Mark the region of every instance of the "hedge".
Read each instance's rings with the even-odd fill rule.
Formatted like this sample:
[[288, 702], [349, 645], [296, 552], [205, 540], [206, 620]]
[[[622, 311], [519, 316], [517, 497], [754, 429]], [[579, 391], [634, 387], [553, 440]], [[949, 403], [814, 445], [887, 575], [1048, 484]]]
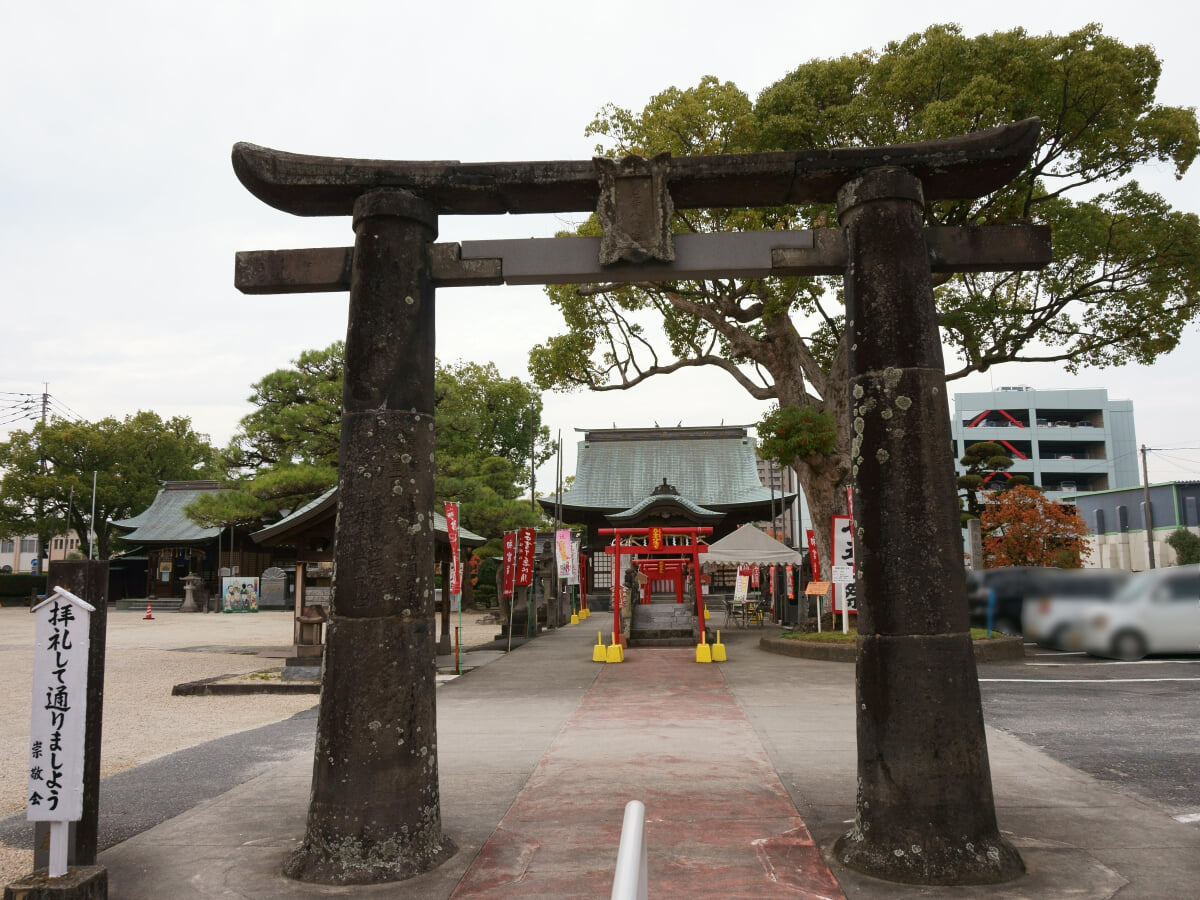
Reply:
[[0, 574], [0, 598], [19, 598], [23, 600], [28, 600], [32, 593], [45, 594], [47, 589], [47, 577], [44, 573], [36, 575], [24, 573], [25, 574]]

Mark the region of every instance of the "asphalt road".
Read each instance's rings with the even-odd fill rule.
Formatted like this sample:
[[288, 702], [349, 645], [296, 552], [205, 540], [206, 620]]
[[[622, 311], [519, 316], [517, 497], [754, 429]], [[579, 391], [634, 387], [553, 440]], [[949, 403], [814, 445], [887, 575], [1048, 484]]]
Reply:
[[1136, 662], [1103, 661], [1083, 654], [1043, 650], [1027, 644], [1027, 658], [1019, 663], [981, 666], [979, 671], [986, 723], [1003, 730], [1069, 764], [1123, 790], [1163, 805], [1181, 821], [1200, 821], [1200, 657], [1148, 659]]

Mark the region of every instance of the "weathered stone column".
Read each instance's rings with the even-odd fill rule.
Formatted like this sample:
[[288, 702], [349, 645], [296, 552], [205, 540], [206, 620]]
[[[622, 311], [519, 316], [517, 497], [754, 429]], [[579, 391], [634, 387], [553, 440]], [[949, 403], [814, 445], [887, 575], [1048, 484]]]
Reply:
[[434, 209], [415, 195], [399, 190], [378, 190], [360, 196], [354, 206], [355, 243], [347, 338], [331, 618], [328, 625], [311, 797], [305, 840], [284, 865], [291, 877], [336, 884], [367, 883], [401, 879], [431, 869], [454, 852], [454, 844], [441, 833], [435, 714], [433, 460], [434, 448], [434, 291], [426, 249], [436, 235], [437, 219]]
[[904, 169], [880, 167], [842, 186], [837, 208], [849, 249], [845, 280], [854, 430], [852, 450], [859, 633], [857, 671], [858, 795], [856, 825], [835, 844], [839, 861], [884, 880], [923, 884], [999, 883], [1025, 871], [1018, 853], [1001, 838], [997, 828], [976, 668], [968, 629], [962, 547], [957, 508], [944, 369], [922, 222], [922, 184]]

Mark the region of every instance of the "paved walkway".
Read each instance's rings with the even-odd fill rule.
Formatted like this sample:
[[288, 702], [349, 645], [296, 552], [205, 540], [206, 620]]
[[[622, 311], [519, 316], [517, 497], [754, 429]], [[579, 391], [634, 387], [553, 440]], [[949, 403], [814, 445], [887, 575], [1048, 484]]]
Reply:
[[[1200, 879], [1200, 828], [1175, 822], [1163, 809], [1114, 790], [1004, 733], [988, 730], [989, 748], [1000, 826], [1024, 856], [1029, 874], [1006, 885], [957, 889], [893, 885], [847, 871], [828, 851], [853, 818], [855, 794], [854, 666], [768, 655], [758, 649], [759, 628], [725, 633], [729, 662], [698, 666], [686, 650], [631, 650], [621, 666], [591, 662], [597, 625], [562, 628], [438, 688], [439, 765], [444, 829], [460, 847], [455, 856], [433, 872], [396, 884], [344, 888], [299, 884], [281, 876], [281, 861], [303, 836], [311, 775], [311, 753], [304, 752], [102, 852], [114, 898], [228, 898], [407, 897], [603, 897], [609, 892], [623, 805], [630, 798], [647, 804], [651, 897], [840, 897], [861, 900], [927, 897], [996, 898], [1179, 898], [1195, 896]], [[136, 769], [148, 797], [162, 788], [167, 766]], [[224, 740], [204, 746], [218, 755]]]
[[629, 799], [641, 799], [647, 809], [649, 888], [652, 897], [839, 898], [843, 896], [743, 712], [731, 694], [718, 666], [695, 664], [695, 650], [629, 651], [625, 664], [605, 666], [467, 872], [453, 897], [530, 898], [602, 897], [612, 888], [612, 849], [618, 845], [624, 806]]

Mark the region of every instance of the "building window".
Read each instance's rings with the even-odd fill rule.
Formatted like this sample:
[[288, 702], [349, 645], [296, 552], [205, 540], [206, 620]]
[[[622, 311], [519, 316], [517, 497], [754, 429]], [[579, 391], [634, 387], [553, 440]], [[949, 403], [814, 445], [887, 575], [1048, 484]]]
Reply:
[[21, 541], [21, 546], [20, 548], [22, 553], [33, 553], [37, 551], [37, 538], [23, 538]]
[[63, 549], [63, 538], [55, 538], [54, 541], [54, 549], [59, 550]]
[[11, 554], [14, 550], [14, 540], [6, 539], [4, 540], [0, 540], [0, 553]]
[[592, 554], [591, 559], [592, 585], [596, 588], [612, 588], [612, 565], [613, 557], [602, 550]]
[[74, 538], [70, 538], [68, 543], [69, 549], [75, 549], [78, 545], [78, 540]]

